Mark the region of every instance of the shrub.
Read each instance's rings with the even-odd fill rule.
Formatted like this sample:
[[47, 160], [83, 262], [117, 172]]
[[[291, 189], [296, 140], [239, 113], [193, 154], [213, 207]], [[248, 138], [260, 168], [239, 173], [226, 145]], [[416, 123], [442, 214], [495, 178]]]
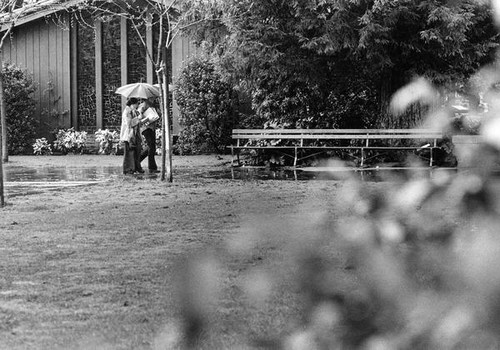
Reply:
[[180, 109], [180, 116], [179, 120], [181, 128], [176, 148], [181, 153], [223, 152], [225, 146], [230, 143], [231, 130], [235, 122], [236, 117], [236, 95], [233, 89], [229, 84], [224, 82], [212, 63], [205, 59], [197, 58], [190, 62], [182, 72], [176, 85], [176, 99]]
[[52, 154], [52, 148], [50, 144], [46, 138], [39, 138], [41, 139], [36, 139], [34, 144], [32, 145], [33, 149], [33, 153], [36, 155], [47, 155]]
[[[270, 77], [261, 81], [258, 87], [252, 94], [252, 101], [255, 112], [263, 120], [290, 128], [360, 128], [369, 127], [378, 116], [377, 99], [376, 90], [368, 80], [360, 78], [331, 75], [330, 80], [317, 82], [313, 81], [303, 81], [297, 75], [283, 73], [283, 74]], [[335, 84], [330, 84], [331, 80], [335, 80]], [[332, 73], [324, 72], [327, 76]]]
[[66, 130], [62, 129], [59, 129], [55, 137], [54, 146], [54, 150], [60, 151], [64, 154], [71, 152], [76, 154], [79, 153], [83, 153], [85, 149], [85, 144], [87, 136], [87, 132], [83, 131], [75, 131], [74, 128], [71, 128]]
[[98, 154], [116, 154], [117, 150], [116, 148], [118, 144], [119, 140], [119, 135], [117, 131], [111, 131], [107, 129], [103, 130], [100, 129], [95, 132], [95, 139], [99, 144], [99, 149]]
[[13, 65], [3, 63], [2, 67], [2, 71], [4, 82], [4, 93], [6, 108], [8, 139], [8, 148], [9, 154], [15, 154], [30, 153], [33, 141], [34, 141], [38, 124], [34, 116], [35, 108], [35, 102], [33, 94], [36, 90], [36, 86], [31, 76], [21, 69]]
[[162, 129], [160, 128], [156, 128], [155, 133], [156, 147], [155, 154], [160, 155], [161, 155], [162, 136]]

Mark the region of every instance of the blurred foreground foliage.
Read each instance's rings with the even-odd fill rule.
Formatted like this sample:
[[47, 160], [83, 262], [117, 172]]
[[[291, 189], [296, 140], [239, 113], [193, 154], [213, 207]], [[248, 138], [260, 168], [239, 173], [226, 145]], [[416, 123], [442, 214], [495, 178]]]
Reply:
[[[249, 257], [267, 240], [274, 239], [278, 232], [286, 231], [286, 237], [274, 245], [285, 258], [282, 264], [267, 266], [249, 264], [250, 278], [241, 288], [245, 298], [254, 302], [254, 307], [265, 305], [272, 292], [287, 285], [291, 293], [298, 297], [300, 307], [295, 318], [287, 320], [289, 324], [273, 334], [268, 330], [272, 322], [268, 319], [259, 324], [261, 333], [254, 332], [245, 344], [240, 344], [235, 348], [303, 350], [344, 349], [382, 350], [401, 349], [500, 349], [500, 275], [496, 269], [500, 264], [500, 183], [498, 176], [500, 149], [500, 66], [494, 62], [470, 77], [467, 83], [471, 95], [482, 96], [481, 107], [471, 104], [468, 117], [478, 131], [478, 144], [456, 150], [460, 165], [458, 171], [434, 171], [431, 176], [422, 176], [416, 171], [409, 170], [403, 178], [387, 178], [385, 186], [377, 186], [350, 176], [343, 178], [337, 193], [332, 193], [332, 207], [339, 209], [317, 215], [313, 201], [310, 208], [304, 208], [310, 215], [309, 222], [278, 229], [271, 224], [264, 230], [265, 220], [260, 218], [228, 243], [227, 255]], [[186, 348], [210, 348], [202, 344], [210, 325], [211, 306], [216, 305], [218, 273], [225, 260], [221, 252], [189, 263], [182, 283], [185, 324]], [[428, 114], [420, 127], [437, 128], [449, 135], [454, 129], [452, 106], [443, 102], [443, 90], [434, 86], [436, 80], [424, 75], [398, 90], [390, 105], [394, 115], [402, 115], [416, 103], [426, 107]], [[500, 3], [493, 0], [494, 14], [500, 18]], [[376, 4], [391, 6], [392, 2], [382, 1]], [[242, 312], [241, 323], [248, 322]], [[434, 38], [425, 37], [425, 45]], [[420, 166], [419, 160], [413, 160], [413, 165]], [[341, 161], [333, 161], [332, 165], [339, 166]]]
[[[291, 275], [290, 289], [300, 297], [299, 321], [290, 319], [290, 327], [282, 333], [271, 335], [262, 328], [262, 334], [255, 334], [243, 348], [302, 350], [329, 349], [498, 349], [500, 345], [500, 275], [496, 269], [500, 264], [500, 214], [499, 209], [500, 182], [496, 174], [500, 158], [500, 93], [495, 86], [500, 80], [500, 67], [493, 65], [481, 70], [473, 79], [487, 84], [477, 85], [478, 93], [488, 97], [488, 111], [475, 112], [473, 108], [470, 113], [481, 120], [480, 141], [475, 147], [458, 150], [461, 161], [458, 171], [435, 170], [431, 176], [421, 176], [416, 172], [409, 171], [404, 178], [388, 178], [386, 186], [376, 186], [353, 177], [344, 178], [338, 188], [340, 193], [332, 194], [332, 204], [343, 210], [314, 216], [314, 204], [310, 209], [310, 229], [291, 225], [281, 246], [287, 262], [264, 270], [262, 265], [255, 266], [252, 276], [242, 289], [246, 298], [264, 306], [267, 297]], [[199, 348], [194, 339], [204, 333], [209, 306], [214, 301], [202, 302], [208, 295], [216, 294], [217, 268], [224, 260], [219, 253], [184, 275], [192, 280], [184, 290], [203, 290], [202, 296], [195, 292], [184, 294], [188, 348]], [[413, 103], [433, 104], [438, 90], [429, 82], [418, 80], [397, 92], [392, 104], [393, 111], [400, 114]], [[257, 224], [229, 243], [228, 255], [250, 256], [266, 237], [260, 231], [268, 233], [272, 237], [278, 232], [271, 224], [267, 230], [257, 230]], [[446, 131], [453, 127], [449, 107], [429, 112], [425, 124]]]

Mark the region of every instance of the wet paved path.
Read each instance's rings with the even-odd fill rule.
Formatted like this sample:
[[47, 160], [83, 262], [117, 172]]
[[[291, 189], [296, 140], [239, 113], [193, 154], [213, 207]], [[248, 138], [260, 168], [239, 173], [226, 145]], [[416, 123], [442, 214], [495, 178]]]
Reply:
[[58, 166], [38, 167], [7, 166], [5, 170], [5, 182], [39, 182], [55, 181], [59, 182], [64, 181], [101, 181], [122, 176], [121, 167], [115, 167], [111, 166], [107, 167], [96, 167], [92, 166], [80, 167], [56, 167]]
[[[16, 196], [77, 186], [87, 186], [109, 181], [115, 181], [130, 177], [122, 174], [122, 158], [114, 156], [77, 156], [50, 157], [40, 156], [26, 156], [12, 157], [13, 161], [4, 164], [4, 184], [6, 191], [6, 196]], [[212, 163], [197, 163], [197, 157], [184, 157], [180, 168], [174, 159], [174, 181], [182, 181], [199, 180], [205, 178], [215, 179], [254, 180], [327, 180], [332, 179], [337, 180], [352, 176], [358, 176], [361, 181], [387, 181], [387, 174], [395, 175], [404, 172], [406, 168], [367, 168], [363, 169], [331, 168], [273, 169], [258, 167], [247, 167], [231, 168], [230, 163], [224, 159], [217, 159], [215, 168]], [[148, 174], [147, 169], [145, 174], [132, 177], [148, 180], [156, 180], [160, 178], [160, 174]], [[428, 176], [439, 170], [454, 170], [452, 169], [443, 169], [421, 168], [422, 172]], [[160, 158], [156, 161], [159, 165]]]
[[121, 167], [112, 166], [104, 167], [89, 166], [81, 167], [49, 166], [26, 167], [7, 164], [4, 168], [4, 185], [6, 192], [6, 196], [9, 197], [39, 193], [43, 191], [52, 190], [78, 186], [87, 186], [118, 178], [121, 174]]
[[[13, 156], [10, 161], [4, 164], [4, 184], [6, 197], [34, 194], [51, 190], [56, 190], [78, 186], [87, 186], [110, 181], [121, 181], [129, 179], [154, 180], [160, 180], [160, 174], [148, 174], [147, 167], [145, 174], [133, 175], [123, 175], [122, 164], [122, 157], [111, 156], [69, 155], [67, 156]], [[221, 174], [211, 174], [203, 163], [199, 167], [185, 166], [185, 164], [189, 165], [190, 159], [182, 160], [184, 167], [176, 167], [174, 171], [175, 181], [183, 181], [189, 179], [195, 179], [203, 177], [216, 177]], [[192, 162], [197, 162], [197, 157], [192, 157]], [[157, 164], [160, 164], [160, 159], [157, 159]]]
[[66, 182], [58, 181], [56, 182], [8, 182], [4, 183], [6, 197], [10, 197], [21, 196], [31, 194], [35, 194], [43, 192], [49, 190], [57, 190], [70, 187], [81, 186], [87, 186], [96, 184], [98, 182], [92, 181], [86, 181]]

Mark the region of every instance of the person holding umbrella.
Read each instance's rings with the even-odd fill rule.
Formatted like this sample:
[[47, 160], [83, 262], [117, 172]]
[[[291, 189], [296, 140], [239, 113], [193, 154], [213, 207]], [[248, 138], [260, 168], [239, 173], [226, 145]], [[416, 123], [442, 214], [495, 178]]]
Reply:
[[122, 120], [120, 132], [120, 142], [122, 142], [124, 148], [123, 171], [124, 174], [144, 173], [140, 163], [140, 159], [142, 139], [140, 132], [140, 125], [147, 121], [147, 118], [141, 118], [141, 116], [137, 109], [139, 104], [139, 100], [133, 97], [128, 99], [122, 114]]
[[156, 124], [159, 117], [158, 112], [153, 103], [150, 99], [144, 99], [139, 106], [139, 111], [143, 116], [147, 118], [147, 122], [141, 126], [141, 133], [144, 137], [148, 148], [143, 149], [140, 155], [140, 160], [141, 164], [145, 158], [148, 158], [148, 169], [149, 173], [159, 173], [158, 168], [155, 160], [156, 148]]
[[122, 121], [120, 133], [120, 140], [124, 146], [123, 174], [145, 173], [140, 164], [140, 158], [142, 146], [142, 139], [140, 131], [140, 126], [149, 121], [148, 117], [144, 116], [138, 111], [139, 99], [148, 99], [160, 96], [159, 90], [151, 84], [139, 83], [128, 84], [120, 87], [115, 92], [127, 98], [126, 106], [122, 114]]

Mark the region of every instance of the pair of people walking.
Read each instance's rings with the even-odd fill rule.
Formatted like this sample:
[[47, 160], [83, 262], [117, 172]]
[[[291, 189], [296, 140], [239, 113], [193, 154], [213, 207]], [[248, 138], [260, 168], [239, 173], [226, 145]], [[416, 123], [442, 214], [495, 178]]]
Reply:
[[[156, 123], [157, 111], [150, 100], [140, 100], [136, 98], [129, 98], [126, 103], [126, 106], [122, 114], [122, 120], [120, 134], [120, 140], [124, 146], [123, 174], [132, 174], [145, 173], [140, 163], [146, 158], [148, 158], [148, 169], [149, 173], [158, 173], [158, 168], [155, 160], [156, 142]], [[148, 148], [143, 149], [142, 144], [142, 136], [144, 137]]]

